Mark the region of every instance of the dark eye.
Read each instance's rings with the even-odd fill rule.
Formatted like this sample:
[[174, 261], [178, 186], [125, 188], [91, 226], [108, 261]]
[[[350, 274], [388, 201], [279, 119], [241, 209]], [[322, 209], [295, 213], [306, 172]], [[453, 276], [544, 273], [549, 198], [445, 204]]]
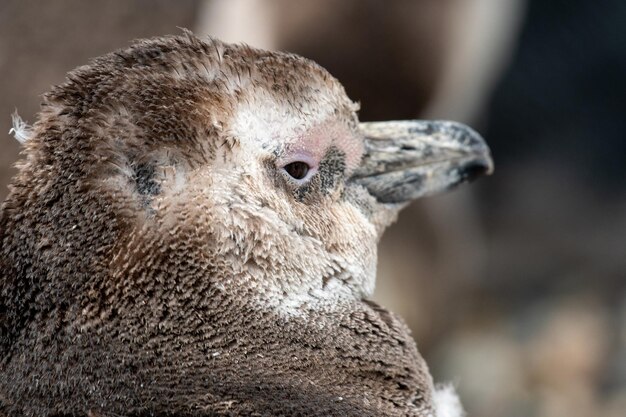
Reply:
[[308, 173], [310, 168], [305, 162], [297, 161], [286, 165], [284, 169], [289, 175], [295, 179], [301, 180], [301, 179], [305, 178]]

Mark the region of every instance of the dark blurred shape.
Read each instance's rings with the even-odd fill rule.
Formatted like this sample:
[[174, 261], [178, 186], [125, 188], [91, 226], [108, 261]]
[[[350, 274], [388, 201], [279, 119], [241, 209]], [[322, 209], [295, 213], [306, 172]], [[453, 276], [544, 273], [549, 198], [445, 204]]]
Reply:
[[[487, 226], [498, 245], [491, 245], [497, 256], [491, 256], [491, 281], [498, 286], [509, 286], [510, 294], [520, 298], [521, 303], [540, 294], [560, 292], [565, 289], [598, 292], [617, 303], [626, 290], [626, 260], [624, 254], [626, 187], [626, 76], [626, 3], [616, 0], [593, 2], [583, 0], [543, 2], [535, 0], [529, 2], [527, 21], [521, 35], [519, 49], [495, 94], [488, 111], [487, 138], [499, 167], [498, 174], [489, 184], [485, 184], [483, 204]], [[508, 249], [502, 249], [505, 239]]]
[[[488, 130], [493, 151], [504, 166], [540, 157], [546, 159], [545, 163], [571, 172], [588, 186], [612, 194], [615, 187], [623, 191], [626, 186], [626, 2], [619, 0], [592, 1], [586, 0], [557, 0], [549, 1], [531, 0], [528, 5], [527, 20], [521, 35], [519, 48], [489, 107]], [[499, 181], [506, 181], [506, 176], [500, 176]]]

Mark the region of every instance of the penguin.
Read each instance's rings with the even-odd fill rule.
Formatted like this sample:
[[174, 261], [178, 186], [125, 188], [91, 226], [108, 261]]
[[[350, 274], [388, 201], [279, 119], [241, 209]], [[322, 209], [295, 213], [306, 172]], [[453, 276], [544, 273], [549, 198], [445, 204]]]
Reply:
[[340, 83], [316, 63], [286, 52], [270, 52], [196, 36], [185, 30], [182, 34], [135, 41], [128, 48], [104, 55], [70, 72], [65, 82], [45, 94], [38, 119], [31, 128], [17, 120], [14, 133], [24, 142], [23, 156], [0, 212], [0, 416], [378, 416], [455, 417], [463, 412], [451, 389], [437, 390], [404, 321], [370, 299], [375, 285], [377, 244], [384, 230], [411, 200], [445, 191], [493, 170], [489, 149], [481, 137], [469, 127], [454, 122], [417, 120], [359, 123], [356, 104], [349, 99]]

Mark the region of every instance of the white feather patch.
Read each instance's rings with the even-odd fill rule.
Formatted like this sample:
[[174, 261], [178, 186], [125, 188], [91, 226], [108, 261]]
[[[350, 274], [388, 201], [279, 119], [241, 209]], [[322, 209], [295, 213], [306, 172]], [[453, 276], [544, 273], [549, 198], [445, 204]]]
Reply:
[[32, 127], [22, 120], [16, 111], [11, 115], [12, 123], [13, 127], [9, 130], [9, 134], [12, 134], [16, 140], [22, 144], [26, 143], [33, 135]]
[[459, 398], [452, 384], [442, 384], [444, 385], [439, 385], [435, 388], [434, 397], [433, 399], [436, 411], [436, 417], [463, 417], [466, 415], [464, 411]]

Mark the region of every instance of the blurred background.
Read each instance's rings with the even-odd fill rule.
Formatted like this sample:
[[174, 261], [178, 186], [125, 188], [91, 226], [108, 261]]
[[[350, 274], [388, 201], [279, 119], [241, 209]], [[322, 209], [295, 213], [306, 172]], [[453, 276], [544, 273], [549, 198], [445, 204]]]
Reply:
[[451, 119], [468, 123], [484, 135], [491, 146], [496, 165], [495, 175], [449, 194], [415, 202], [385, 235], [380, 250], [377, 300], [405, 317], [437, 381], [454, 381], [471, 417], [625, 417], [626, 409], [626, 2], [622, 0], [313, 0], [192, 0], [162, 1], [0, 0], [0, 200], [4, 199], [19, 151], [18, 143], [8, 134], [11, 113], [17, 108], [25, 121], [34, 122], [41, 94], [63, 81], [66, 72], [94, 57], [126, 45], [133, 38], [176, 33], [183, 27], [231, 41], [243, 41], [258, 47], [293, 51], [319, 62], [344, 84], [351, 99], [362, 102], [361, 120], [420, 118]]

